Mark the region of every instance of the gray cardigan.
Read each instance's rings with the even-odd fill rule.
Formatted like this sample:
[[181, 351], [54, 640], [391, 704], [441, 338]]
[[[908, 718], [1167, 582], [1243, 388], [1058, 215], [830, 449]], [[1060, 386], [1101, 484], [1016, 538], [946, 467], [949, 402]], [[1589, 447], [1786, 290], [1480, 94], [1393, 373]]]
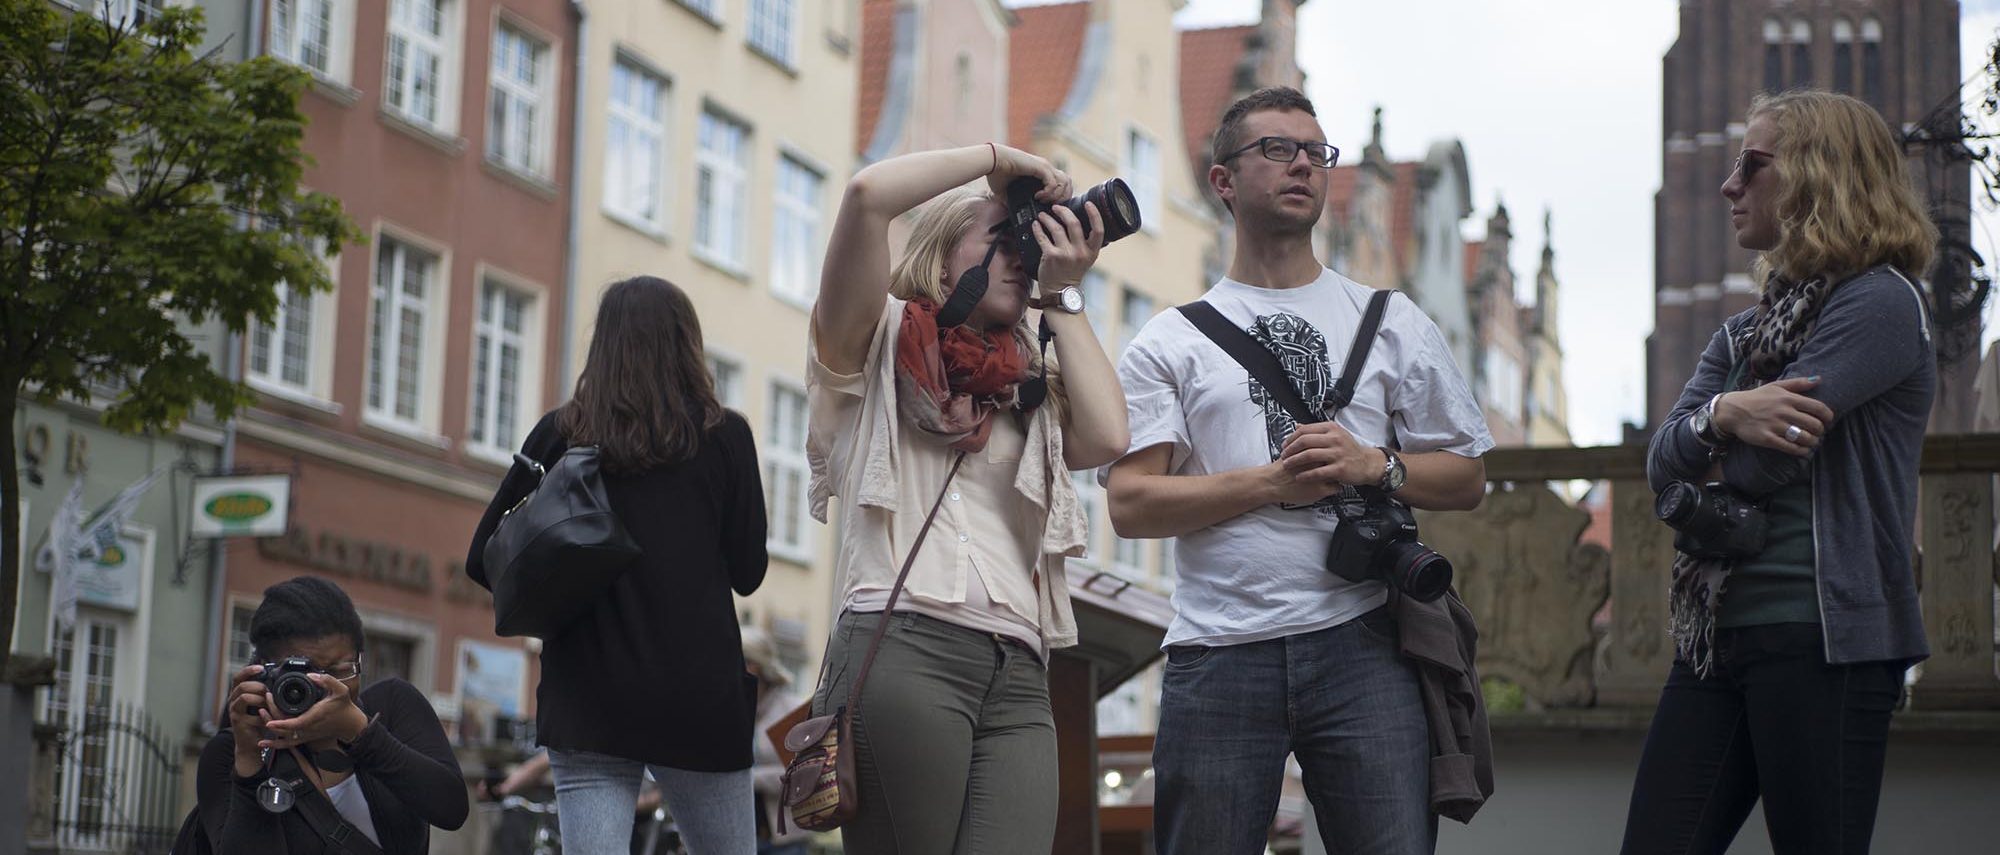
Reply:
[[[1813, 333], [1781, 378], [1818, 377], [1818, 385], [1806, 394], [1830, 406], [1836, 417], [1816, 451], [1806, 458], [1735, 442], [1723, 460], [1724, 482], [1758, 497], [1809, 476], [1812, 482], [1814, 547], [1820, 613], [1827, 661], [1832, 664], [1893, 660], [1915, 663], [1929, 656], [1913, 571], [1913, 538], [1918, 495], [1918, 465], [1936, 385], [1936, 367], [1923, 293], [1905, 275], [1885, 264], [1836, 286], [1827, 297]], [[1734, 334], [1753, 319], [1754, 308], [1730, 318], [1713, 337], [1675, 407], [1654, 433], [1648, 455], [1649, 483], [1656, 493], [1673, 480], [1699, 481], [1709, 467], [1709, 448], [1697, 439], [1688, 421], [1694, 411], [1720, 392], [1736, 356]]]

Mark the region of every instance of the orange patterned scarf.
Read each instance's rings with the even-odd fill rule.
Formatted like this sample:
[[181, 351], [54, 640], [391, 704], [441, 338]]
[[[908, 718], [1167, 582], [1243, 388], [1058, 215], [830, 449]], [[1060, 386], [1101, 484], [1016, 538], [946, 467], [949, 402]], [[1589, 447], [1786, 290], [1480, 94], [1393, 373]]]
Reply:
[[1028, 376], [1029, 356], [1011, 330], [985, 332], [961, 324], [940, 332], [937, 323], [938, 304], [917, 298], [906, 303], [899, 334], [896, 356], [896, 384], [900, 410], [908, 423], [964, 452], [982, 451], [990, 435], [993, 417], [998, 410], [1015, 405], [1018, 386]]

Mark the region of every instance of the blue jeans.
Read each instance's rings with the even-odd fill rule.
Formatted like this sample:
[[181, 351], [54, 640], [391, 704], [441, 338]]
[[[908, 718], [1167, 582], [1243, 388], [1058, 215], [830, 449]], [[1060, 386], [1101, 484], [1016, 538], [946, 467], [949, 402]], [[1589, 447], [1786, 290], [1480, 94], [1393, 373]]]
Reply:
[[1264, 852], [1280, 794], [1287, 753], [1297, 756], [1304, 783], [1330, 854], [1427, 855], [1435, 850], [1436, 824], [1429, 807], [1429, 736], [1416, 671], [1397, 654], [1394, 617], [1385, 607], [1333, 628], [1259, 642], [1219, 647], [1175, 646], [1168, 649], [1154, 759], [1156, 779], [1155, 844], [1160, 855], [1254, 855]]
[[649, 769], [661, 792], [662, 799], [691, 855], [755, 855], [757, 848], [755, 828], [755, 799], [750, 769], [717, 773], [685, 771], [596, 753], [550, 749], [548, 753], [556, 787], [564, 855], [630, 855], [634, 816], [642, 774]]

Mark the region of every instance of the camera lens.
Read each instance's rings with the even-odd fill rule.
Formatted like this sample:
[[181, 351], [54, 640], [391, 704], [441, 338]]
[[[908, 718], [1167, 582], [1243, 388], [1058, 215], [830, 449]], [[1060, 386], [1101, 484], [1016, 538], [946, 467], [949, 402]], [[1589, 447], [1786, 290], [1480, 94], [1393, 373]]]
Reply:
[[1121, 179], [1113, 178], [1088, 190], [1083, 194], [1065, 203], [1084, 225], [1086, 235], [1089, 231], [1089, 219], [1084, 207], [1085, 202], [1094, 203], [1104, 222], [1105, 230], [1104, 243], [1108, 244], [1129, 236], [1141, 226], [1141, 214], [1136, 198], [1127, 184]]
[[1668, 484], [1656, 498], [1656, 517], [1671, 526], [1679, 527], [1693, 517], [1697, 511], [1700, 497], [1698, 488], [1687, 482], [1676, 481]]
[[1389, 581], [1406, 595], [1421, 602], [1432, 602], [1449, 590], [1453, 576], [1453, 568], [1449, 560], [1439, 553], [1418, 542], [1406, 541], [1392, 545]]

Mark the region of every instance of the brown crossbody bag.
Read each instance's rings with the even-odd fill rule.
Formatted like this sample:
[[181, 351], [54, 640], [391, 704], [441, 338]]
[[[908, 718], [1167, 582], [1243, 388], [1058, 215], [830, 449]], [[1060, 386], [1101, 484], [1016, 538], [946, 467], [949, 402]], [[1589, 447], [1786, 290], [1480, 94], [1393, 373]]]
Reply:
[[[875, 628], [860, 667], [848, 691], [846, 703], [826, 715], [809, 718], [791, 727], [783, 741], [783, 749], [792, 755], [782, 779], [782, 814], [799, 828], [816, 832], [833, 831], [852, 819], [860, 809], [858, 781], [852, 747], [853, 724], [859, 715], [862, 692], [895, 608], [919, 550], [933, 524], [948, 489], [965, 456], [961, 451], [955, 458], [935, 502], [913, 542]], [[821, 681], [827, 673], [823, 666]]]

